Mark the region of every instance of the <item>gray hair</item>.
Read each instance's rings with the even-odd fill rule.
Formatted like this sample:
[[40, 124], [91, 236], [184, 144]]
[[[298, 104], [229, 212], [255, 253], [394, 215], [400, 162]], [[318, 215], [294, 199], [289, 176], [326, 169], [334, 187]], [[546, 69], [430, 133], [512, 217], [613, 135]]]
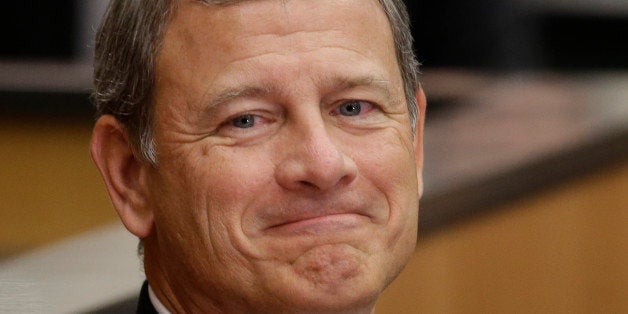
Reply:
[[[109, 114], [114, 116], [127, 128], [134, 151], [147, 161], [156, 165], [157, 159], [153, 133], [152, 97], [154, 90], [156, 61], [163, 39], [165, 30], [180, 0], [111, 0], [106, 14], [96, 36], [94, 73], [94, 89], [92, 97], [98, 116]], [[408, 14], [403, 0], [378, 0], [388, 18], [394, 41], [397, 59], [404, 84], [404, 89], [413, 130], [415, 131], [418, 111], [415, 93], [419, 83], [419, 65], [414, 52]], [[227, 5], [248, 0], [195, 0], [214, 5]]]

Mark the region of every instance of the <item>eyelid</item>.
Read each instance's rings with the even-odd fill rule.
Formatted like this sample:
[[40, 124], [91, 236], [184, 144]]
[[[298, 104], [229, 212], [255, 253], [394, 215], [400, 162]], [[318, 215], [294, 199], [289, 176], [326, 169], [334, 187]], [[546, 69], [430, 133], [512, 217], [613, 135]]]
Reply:
[[[231, 115], [224, 119], [222, 123], [216, 128], [214, 134], [224, 138], [229, 138], [242, 144], [249, 143], [254, 140], [262, 137], [270, 132], [273, 127], [273, 124], [277, 122], [278, 117], [274, 116], [272, 112], [261, 110], [251, 110], [249, 111], [244, 111]], [[245, 128], [236, 127], [232, 122], [239, 117], [248, 116], [254, 116], [255, 122], [251, 127]]]
[[245, 112], [239, 113], [231, 115], [225, 119], [221, 122], [220, 127], [231, 126], [234, 121], [238, 118], [244, 117], [247, 116], [252, 116], [254, 117], [256, 122], [262, 119], [268, 120], [268, 117], [266, 117], [254, 111], [247, 111]]
[[216, 126], [223, 127], [234, 119], [246, 115], [251, 115], [263, 118], [268, 118], [277, 117], [281, 112], [279, 107], [274, 103], [269, 102], [262, 99], [257, 99], [239, 98], [229, 103], [224, 103], [217, 107], [214, 107], [210, 119], [215, 120]]
[[[230, 123], [233, 126], [240, 129], [252, 128], [256, 125], [258, 120], [259, 120], [257, 115], [248, 114], [245, 114], [234, 117], [230, 121], [226, 121], [226, 123]], [[236, 125], [245, 121], [246, 119], [246, 122], [252, 123], [252, 125], [250, 126], [243, 126], [243, 127]]]
[[[338, 111], [339, 111], [340, 107], [349, 103], [354, 102], [358, 102], [362, 104], [362, 110], [360, 115], [363, 115], [363, 113], [368, 113], [372, 110], [379, 107], [378, 105], [370, 101], [363, 100], [359, 99], [347, 99], [345, 100], [337, 101], [330, 113], [333, 116], [340, 115]], [[364, 107], [366, 104], [366, 108]]]

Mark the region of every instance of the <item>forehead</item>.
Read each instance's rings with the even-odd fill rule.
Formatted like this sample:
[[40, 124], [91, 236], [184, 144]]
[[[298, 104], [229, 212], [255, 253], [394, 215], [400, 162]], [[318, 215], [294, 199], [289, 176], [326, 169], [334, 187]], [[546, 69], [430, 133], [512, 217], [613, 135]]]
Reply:
[[288, 36], [326, 31], [330, 32], [335, 31], [339, 34], [352, 34], [356, 44], [363, 44], [367, 42], [378, 41], [377, 45], [384, 49], [392, 48], [392, 33], [385, 13], [377, 0], [265, 0], [217, 1], [224, 4], [208, 4], [216, 1], [188, 0], [180, 3], [167, 29], [164, 41], [167, 49], [177, 46], [191, 52], [196, 52], [195, 47], [208, 48], [207, 43], [211, 42], [214, 49], [229, 53], [243, 49], [254, 50], [261, 44], [282, 37], [291, 39], [293, 44], [305, 43], [298, 40], [300, 36]]
[[316, 80], [331, 76], [369, 76], [393, 80], [392, 84], [397, 90], [401, 83], [390, 26], [386, 15], [377, 0], [263, 0], [243, 1], [229, 5], [210, 5], [193, 0], [181, 2], [166, 32], [162, 48], [157, 60], [157, 91], [166, 88], [192, 100], [194, 92], [203, 89], [208, 92], [226, 82], [230, 85], [263, 80], [286, 83], [286, 78], [307, 75]]

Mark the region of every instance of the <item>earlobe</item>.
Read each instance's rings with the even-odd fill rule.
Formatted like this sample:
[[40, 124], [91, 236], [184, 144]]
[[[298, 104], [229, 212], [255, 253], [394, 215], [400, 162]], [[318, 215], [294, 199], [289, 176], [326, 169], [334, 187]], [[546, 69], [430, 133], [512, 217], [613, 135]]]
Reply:
[[415, 160], [417, 169], [418, 189], [419, 196], [422, 196], [423, 192], [423, 163], [424, 159], [423, 148], [423, 137], [425, 120], [426, 108], [427, 104], [426, 97], [423, 90], [421, 86], [419, 85], [416, 92], [417, 114], [416, 130], [414, 135]]
[[125, 126], [114, 117], [110, 115], [104, 115], [99, 118], [94, 128], [90, 147], [92, 158], [96, 164], [105, 182], [108, 192], [116, 211], [126, 228], [139, 238], [145, 238], [150, 234], [153, 223], [153, 214], [147, 203], [146, 186], [146, 176], [149, 165], [138, 158], [133, 152]]

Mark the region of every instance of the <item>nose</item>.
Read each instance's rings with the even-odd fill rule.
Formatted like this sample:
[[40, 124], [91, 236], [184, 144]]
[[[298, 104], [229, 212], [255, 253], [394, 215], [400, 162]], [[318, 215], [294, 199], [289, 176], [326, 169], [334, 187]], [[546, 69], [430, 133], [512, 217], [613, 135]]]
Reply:
[[323, 191], [347, 185], [354, 181], [357, 176], [358, 168], [354, 160], [340, 149], [339, 145], [330, 134], [322, 121], [313, 122], [297, 126], [287, 136], [282, 152], [283, 159], [277, 165], [275, 172], [277, 182], [286, 189], [295, 190]]

